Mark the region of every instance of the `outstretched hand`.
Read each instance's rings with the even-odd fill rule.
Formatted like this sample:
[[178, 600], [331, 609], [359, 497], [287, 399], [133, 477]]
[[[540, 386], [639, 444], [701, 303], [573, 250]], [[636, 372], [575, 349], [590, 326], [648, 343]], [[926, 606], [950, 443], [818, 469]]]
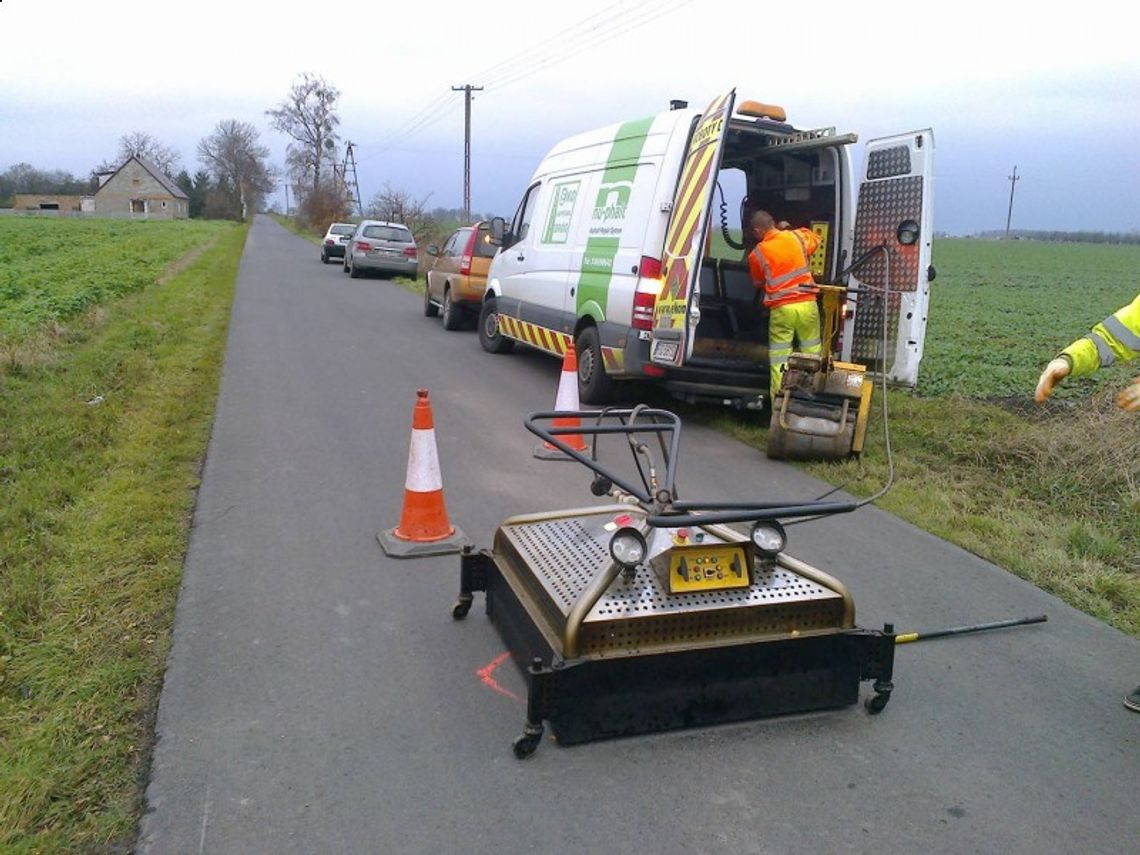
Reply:
[[1070, 363], [1065, 359], [1059, 357], [1052, 360], [1041, 374], [1035, 391], [1034, 400], [1039, 405], [1043, 404], [1052, 394], [1057, 384], [1070, 373]]

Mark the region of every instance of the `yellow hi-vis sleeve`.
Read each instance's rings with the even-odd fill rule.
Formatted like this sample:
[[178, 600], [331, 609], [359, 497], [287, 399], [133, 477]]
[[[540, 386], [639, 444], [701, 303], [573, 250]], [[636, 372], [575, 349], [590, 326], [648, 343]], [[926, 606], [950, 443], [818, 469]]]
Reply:
[[1093, 327], [1090, 333], [1066, 347], [1061, 353], [1072, 360], [1072, 377], [1089, 374], [1118, 360], [1127, 362], [1140, 356], [1140, 293], [1133, 301]]

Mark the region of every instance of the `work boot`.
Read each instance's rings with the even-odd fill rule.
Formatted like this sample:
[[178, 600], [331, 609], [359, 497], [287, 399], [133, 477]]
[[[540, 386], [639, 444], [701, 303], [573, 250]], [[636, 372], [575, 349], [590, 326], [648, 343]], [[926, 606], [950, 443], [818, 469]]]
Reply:
[[1124, 704], [1126, 708], [1135, 712], [1140, 712], [1140, 686], [1139, 686], [1124, 698]]

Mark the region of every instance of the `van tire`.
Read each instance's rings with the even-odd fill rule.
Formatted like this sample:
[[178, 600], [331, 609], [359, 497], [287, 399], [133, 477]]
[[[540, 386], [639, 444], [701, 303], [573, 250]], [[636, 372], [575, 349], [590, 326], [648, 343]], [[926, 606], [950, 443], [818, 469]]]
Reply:
[[592, 404], [603, 404], [613, 399], [616, 391], [615, 383], [605, 371], [598, 330], [592, 326], [587, 326], [580, 331], [575, 342], [577, 354], [579, 397], [581, 403]]
[[444, 293], [442, 315], [442, 324], [444, 329], [448, 331], [456, 331], [462, 328], [464, 321], [464, 316], [463, 309], [455, 304], [452, 299], [450, 288], [447, 288]]
[[431, 318], [438, 316], [438, 308], [435, 304], [431, 302], [429, 286], [425, 282], [424, 301], [424, 307], [423, 312], [425, 317]]
[[478, 331], [480, 343], [484, 350], [490, 353], [508, 353], [513, 349], [515, 342], [511, 339], [507, 338], [498, 330], [497, 307], [497, 300], [492, 297], [484, 300], [480, 310], [478, 325]]

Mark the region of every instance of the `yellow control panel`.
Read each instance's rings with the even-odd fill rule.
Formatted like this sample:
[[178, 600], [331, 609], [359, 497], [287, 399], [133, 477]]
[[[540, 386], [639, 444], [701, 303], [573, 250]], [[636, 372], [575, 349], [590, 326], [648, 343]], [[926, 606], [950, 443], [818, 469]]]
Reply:
[[699, 544], [675, 546], [662, 556], [668, 560], [667, 588], [670, 594], [700, 592], [714, 590], [745, 588], [751, 584], [748, 556], [745, 548], [739, 544], [720, 543], [707, 545]]
[[820, 246], [812, 256], [810, 260], [812, 275], [820, 278], [826, 274], [827, 250], [830, 225], [828, 221], [812, 221], [810, 225], [811, 230], [820, 238]]

